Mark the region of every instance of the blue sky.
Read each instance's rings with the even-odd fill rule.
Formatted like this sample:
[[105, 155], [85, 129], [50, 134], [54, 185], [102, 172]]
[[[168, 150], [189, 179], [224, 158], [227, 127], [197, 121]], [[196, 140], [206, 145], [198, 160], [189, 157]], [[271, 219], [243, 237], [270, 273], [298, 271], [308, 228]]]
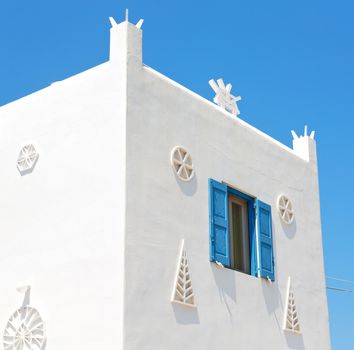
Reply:
[[[144, 17], [144, 62], [166, 75], [205, 97], [212, 99], [213, 93], [208, 84], [208, 79], [223, 77], [225, 81], [233, 83], [233, 92], [242, 96], [240, 117], [287, 145], [291, 144], [290, 129], [301, 132], [305, 124], [317, 132], [321, 202], [326, 275], [354, 280], [353, 256], [354, 236], [354, 222], [350, 204], [354, 191], [354, 139], [352, 135], [354, 111], [354, 6], [353, 0], [329, 1], [325, 0], [271, 1], [241, 1], [237, 0], [219, 1], [135, 1], [101, 0], [0, 0], [0, 106], [107, 60], [109, 45], [109, 16], [114, 16], [118, 22], [124, 18], [124, 9], [128, 6], [132, 22]], [[354, 349], [354, 337], [352, 316], [354, 312], [354, 294], [328, 291], [333, 350]], [[328, 280], [328, 285], [354, 289], [354, 285]]]

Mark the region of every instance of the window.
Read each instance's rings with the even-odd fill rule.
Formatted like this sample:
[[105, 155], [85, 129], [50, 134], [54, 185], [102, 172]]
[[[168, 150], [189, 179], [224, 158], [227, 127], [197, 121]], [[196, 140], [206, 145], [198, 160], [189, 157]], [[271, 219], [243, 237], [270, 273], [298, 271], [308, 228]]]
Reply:
[[247, 195], [232, 188], [223, 183], [210, 179], [209, 182], [209, 210], [210, 232], [210, 261], [221, 263], [223, 266], [249, 274], [256, 276], [274, 280], [274, 266], [272, 236], [271, 207], [257, 199]]
[[248, 210], [247, 201], [229, 193], [228, 196], [228, 214], [230, 238], [230, 268], [238, 270], [250, 274], [250, 256], [249, 235]]

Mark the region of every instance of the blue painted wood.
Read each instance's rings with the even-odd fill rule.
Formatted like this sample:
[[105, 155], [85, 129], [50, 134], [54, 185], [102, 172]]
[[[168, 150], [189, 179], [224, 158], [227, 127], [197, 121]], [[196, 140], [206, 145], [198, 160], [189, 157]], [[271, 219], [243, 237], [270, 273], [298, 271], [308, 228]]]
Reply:
[[256, 210], [255, 205], [255, 200], [256, 199], [252, 198], [248, 201], [248, 213], [249, 233], [250, 255], [250, 264], [251, 270], [250, 268], [251, 275], [257, 277], [258, 275], [257, 253], [257, 244], [256, 235], [255, 218], [256, 220], [255, 214]]
[[258, 232], [258, 239], [257, 246], [258, 244], [259, 263], [258, 270], [261, 277], [265, 278], [269, 278], [274, 282], [274, 262], [273, 245], [272, 228], [272, 224], [271, 207], [267, 204], [257, 199], [256, 202], [257, 224]]
[[230, 266], [230, 257], [229, 236], [228, 213], [228, 199], [227, 186], [209, 178], [209, 214], [210, 236], [210, 261], [217, 261], [228, 267]]

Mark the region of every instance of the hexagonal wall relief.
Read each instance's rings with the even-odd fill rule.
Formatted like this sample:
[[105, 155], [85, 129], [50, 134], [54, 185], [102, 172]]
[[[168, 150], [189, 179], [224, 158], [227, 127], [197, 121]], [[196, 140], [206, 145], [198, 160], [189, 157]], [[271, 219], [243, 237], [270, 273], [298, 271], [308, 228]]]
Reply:
[[177, 146], [172, 149], [170, 161], [174, 171], [178, 178], [182, 180], [183, 181], [190, 181], [194, 175], [194, 168], [191, 156], [190, 154], [184, 147], [180, 146]]
[[23, 147], [20, 152], [17, 159], [17, 167], [22, 176], [23, 175], [32, 172], [35, 166], [38, 159], [39, 155], [34, 145], [32, 144], [28, 144]]
[[294, 217], [294, 213], [293, 209], [292, 204], [288, 197], [284, 195], [280, 195], [278, 198], [277, 203], [277, 207], [279, 214], [284, 222], [284, 223], [289, 224], [293, 223]]

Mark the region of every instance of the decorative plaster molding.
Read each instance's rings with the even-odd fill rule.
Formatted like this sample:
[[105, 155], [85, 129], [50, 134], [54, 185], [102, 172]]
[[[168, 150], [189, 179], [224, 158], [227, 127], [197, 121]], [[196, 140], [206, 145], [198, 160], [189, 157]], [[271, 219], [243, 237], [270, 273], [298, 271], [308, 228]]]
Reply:
[[300, 326], [298, 314], [297, 309], [295, 304], [294, 293], [292, 289], [291, 283], [291, 279], [289, 276], [288, 281], [288, 283], [286, 300], [286, 304], [284, 322], [284, 330], [289, 331], [296, 333], [300, 333]]
[[289, 199], [286, 195], [280, 195], [277, 200], [277, 207], [279, 214], [285, 224], [290, 224], [293, 222], [295, 216], [294, 213], [291, 201]]
[[38, 159], [39, 155], [36, 149], [33, 144], [28, 144], [22, 148], [18, 156], [17, 161], [17, 165], [18, 169], [22, 175], [26, 174], [32, 171], [33, 170]]
[[196, 307], [194, 294], [192, 286], [189, 267], [185, 249], [184, 240], [182, 240], [181, 249], [178, 263], [176, 276], [173, 290], [172, 295], [171, 302], [172, 302], [192, 307]]
[[216, 84], [214, 79], [209, 80], [209, 84], [212, 88], [216, 94], [216, 95], [213, 100], [215, 103], [227, 111], [234, 115], [239, 115], [240, 111], [237, 105], [237, 102], [241, 100], [241, 96], [233, 96], [231, 93], [232, 86], [230, 83], [225, 86], [225, 85], [222, 78], [218, 79]]
[[194, 175], [194, 168], [191, 156], [189, 152], [182, 146], [177, 146], [172, 149], [171, 154], [170, 161], [173, 168], [175, 172], [179, 179], [183, 181], [190, 181]]
[[14, 312], [12, 316], [9, 319], [4, 332], [3, 340], [4, 350], [44, 350], [46, 342], [46, 332], [44, 323], [39, 313], [36, 309], [29, 306], [23, 306]]

